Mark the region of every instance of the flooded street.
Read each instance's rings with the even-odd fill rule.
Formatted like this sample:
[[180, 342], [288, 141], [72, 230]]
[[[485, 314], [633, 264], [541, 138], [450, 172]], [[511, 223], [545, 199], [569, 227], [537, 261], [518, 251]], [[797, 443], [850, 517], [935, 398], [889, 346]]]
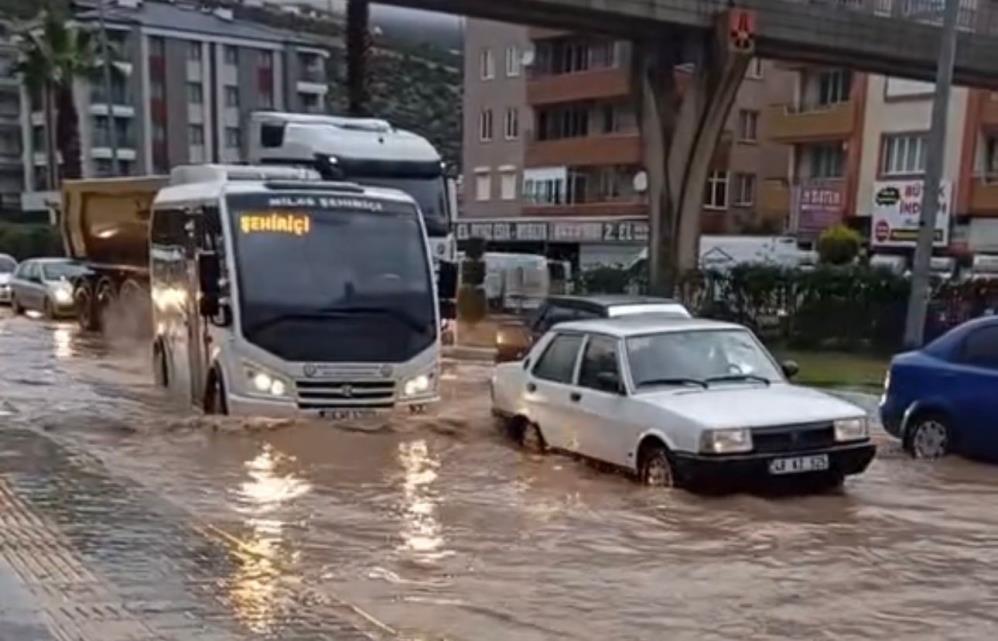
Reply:
[[[867, 474], [849, 480], [843, 493], [817, 496], [706, 496], [641, 488], [629, 479], [598, 471], [568, 458], [525, 454], [499, 435], [488, 413], [487, 365], [451, 362], [445, 371], [445, 401], [433, 414], [352, 426], [205, 418], [172, 404], [152, 386], [143, 348], [78, 336], [75, 326], [12, 317], [3, 309], [0, 323], [0, 491], [55, 525], [112, 593], [141, 594], [142, 603], [161, 603], [142, 620], [150, 639], [348, 639], [331, 628], [330, 611], [377, 636], [424, 639], [501, 640], [580, 639], [994, 639], [998, 632], [998, 469], [953, 458], [936, 464], [911, 461], [883, 438], [879, 455]], [[107, 497], [94, 502], [56, 499], [73, 493], [73, 475], [52, 491], [45, 479], [64, 466], [80, 470], [85, 482], [121, 499], [120, 516]], [[128, 564], [152, 563], [154, 549], [176, 561], [156, 567], [158, 597], [144, 593]], [[185, 637], [163, 623], [170, 606], [196, 609], [200, 633]], [[129, 547], [132, 529], [148, 538]], [[59, 449], [56, 460], [45, 454], [47, 442]], [[142, 523], [151, 518], [164, 523], [153, 531]], [[103, 549], [101, 538], [118, 542], [111, 552]]]

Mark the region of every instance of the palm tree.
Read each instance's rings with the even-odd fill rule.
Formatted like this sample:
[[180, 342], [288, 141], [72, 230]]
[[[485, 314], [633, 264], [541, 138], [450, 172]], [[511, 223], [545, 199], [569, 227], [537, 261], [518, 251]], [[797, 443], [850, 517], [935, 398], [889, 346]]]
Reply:
[[369, 98], [367, 88], [367, 60], [370, 48], [369, 23], [370, 8], [368, 0], [348, 0], [346, 31], [348, 108], [351, 116], [366, 116]]
[[[74, 84], [79, 79], [93, 80], [99, 70], [96, 42], [89, 31], [70, 26], [54, 13], [47, 13], [42, 28], [29, 31], [25, 36], [22, 46], [22, 57], [18, 70], [29, 88], [38, 88], [41, 93], [46, 115], [50, 184], [54, 188], [59, 177], [72, 179], [82, 177], [82, 167], [79, 117], [74, 94]], [[60, 173], [54, 154], [55, 140], [64, 165]], [[52, 116], [53, 106], [56, 114], [54, 124]], [[109, 127], [114, 125], [109, 113]]]
[[59, 166], [56, 156], [55, 120], [53, 98], [53, 87], [50, 62], [51, 58], [45, 42], [37, 32], [28, 32], [22, 41], [20, 58], [15, 67], [15, 72], [20, 75], [33, 103], [40, 99], [44, 116], [44, 133], [48, 189], [54, 189], [59, 182]]

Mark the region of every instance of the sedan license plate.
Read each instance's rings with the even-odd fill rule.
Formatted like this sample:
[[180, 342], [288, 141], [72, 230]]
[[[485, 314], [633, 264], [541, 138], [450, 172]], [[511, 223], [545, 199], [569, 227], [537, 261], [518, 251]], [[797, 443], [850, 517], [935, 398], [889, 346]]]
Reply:
[[773, 475], [782, 475], [826, 471], [829, 469], [829, 459], [827, 454], [819, 455], [775, 459], [769, 462], [769, 472]]
[[373, 417], [378, 413], [374, 410], [368, 409], [352, 409], [348, 410], [324, 410], [319, 413], [321, 418], [332, 420], [354, 420]]

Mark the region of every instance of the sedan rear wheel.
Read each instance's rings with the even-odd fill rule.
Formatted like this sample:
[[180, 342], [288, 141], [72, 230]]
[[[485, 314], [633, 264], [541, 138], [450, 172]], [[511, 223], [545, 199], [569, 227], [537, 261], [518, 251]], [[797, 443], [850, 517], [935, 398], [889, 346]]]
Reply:
[[927, 415], [916, 419], [913, 426], [909, 429], [905, 439], [905, 448], [915, 459], [937, 459], [946, 456], [950, 451], [952, 441], [950, 429], [944, 420], [936, 415]]
[[11, 306], [13, 314], [16, 316], [22, 315], [24, 313], [24, 309], [17, 300], [16, 297], [12, 296], [11, 301]]
[[650, 447], [642, 458], [640, 468], [640, 479], [643, 484], [652, 487], [663, 487], [670, 488], [675, 486], [675, 478], [671, 462], [666, 449], [658, 444]]

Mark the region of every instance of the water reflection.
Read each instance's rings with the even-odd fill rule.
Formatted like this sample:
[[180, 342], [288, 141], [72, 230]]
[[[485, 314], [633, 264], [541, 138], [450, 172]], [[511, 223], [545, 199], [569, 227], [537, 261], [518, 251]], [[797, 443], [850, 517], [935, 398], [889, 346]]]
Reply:
[[438, 495], [433, 485], [437, 478], [440, 461], [430, 453], [426, 440], [417, 440], [398, 444], [398, 459], [404, 471], [403, 481], [401, 545], [400, 551], [410, 554], [417, 560], [433, 562], [454, 553], [446, 549], [441, 525], [437, 517]]
[[64, 327], [59, 327], [53, 331], [53, 350], [55, 358], [62, 360], [70, 358], [74, 355], [72, 344], [72, 336], [70, 330]]
[[311, 490], [311, 484], [296, 475], [294, 471], [280, 472], [295, 463], [294, 458], [275, 451], [270, 445], [264, 445], [259, 454], [244, 464], [250, 479], [241, 483], [236, 493], [238, 502], [236, 509], [245, 516], [249, 533], [234, 552], [240, 564], [229, 586], [229, 596], [239, 619], [256, 632], [267, 631], [273, 626], [282, 603], [278, 593], [280, 582], [295, 578], [291, 574], [299, 553], [285, 548], [284, 530], [287, 523], [285, 511], [288, 506]]

